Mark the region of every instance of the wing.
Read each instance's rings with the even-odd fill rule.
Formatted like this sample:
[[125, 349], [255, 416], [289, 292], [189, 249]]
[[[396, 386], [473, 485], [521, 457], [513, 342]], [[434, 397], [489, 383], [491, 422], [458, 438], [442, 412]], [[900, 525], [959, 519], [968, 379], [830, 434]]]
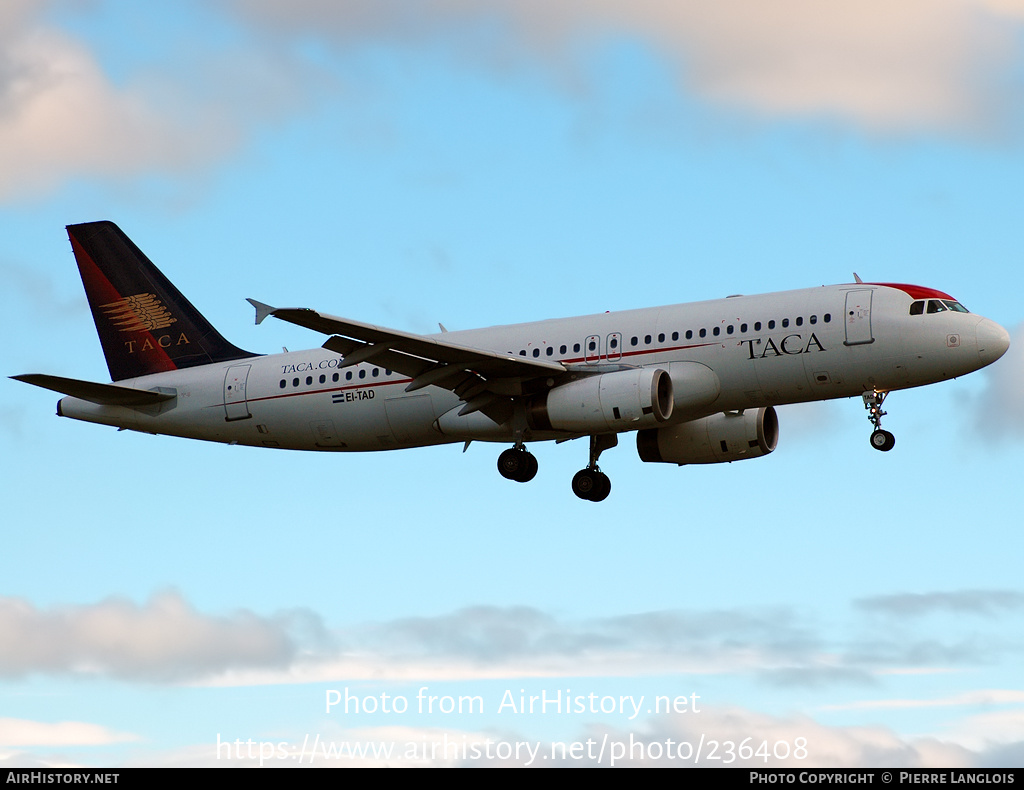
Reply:
[[305, 308], [275, 308], [248, 298], [255, 308], [257, 325], [270, 316], [332, 336], [322, 346], [343, 356], [343, 367], [370, 362], [409, 376], [412, 380], [406, 388], [407, 392], [431, 385], [451, 390], [466, 403], [459, 415], [481, 410], [500, 425], [511, 416], [511, 399], [530, 389], [529, 382], [563, 375], [567, 370], [561, 363], [524, 357], [457, 344], [444, 339], [413, 334], [327, 315]]

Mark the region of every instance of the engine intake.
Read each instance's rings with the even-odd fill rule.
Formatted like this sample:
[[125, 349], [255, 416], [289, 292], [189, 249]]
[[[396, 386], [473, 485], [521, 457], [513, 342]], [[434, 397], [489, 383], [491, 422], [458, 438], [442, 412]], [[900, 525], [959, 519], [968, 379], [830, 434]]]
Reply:
[[658, 368], [638, 368], [590, 376], [554, 388], [530, 403], [528, 417], [531, 427], [537, 430], [557, 430], [588, 433], [633, 430], [654, 426], [671, 418], [674, 405], [672, 380], [665, 370]]
[[740, 412], [727, 412], [663, 428], [640, 430], [637, 435], [637, 448], [641, 461], [671, 463], [681, 465], [695, 463], [720, 463], [759, 457], [769, 454], [776, 448], [779, 434], [779, 422], [774, 408], [769, 406]]

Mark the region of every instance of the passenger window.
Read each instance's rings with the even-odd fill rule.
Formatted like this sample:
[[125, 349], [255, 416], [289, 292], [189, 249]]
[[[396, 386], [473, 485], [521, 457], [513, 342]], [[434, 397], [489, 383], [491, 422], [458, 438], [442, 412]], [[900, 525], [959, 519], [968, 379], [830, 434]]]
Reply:
[[546, 348], [546, 355], [548, 356], [552, 356], [554, 352], [554, 350], [553, 346], [550, 346]]
[[706, 337], [707, 332], [705, 328], [701, 328], [699, 331], [699, 336], [702, 338]]
[[795, 322], [796, 326], [802, 326], [803, 322], [803, 318], [801, 317], [796, 317]]
[[685, 336], [687, 340], [691, 340], [693, 337], [693, 331], [691, 330], [687, 330]]
[[661, 332], [658, 336], [658, 342], [662, 344], [665, 340], [665, 334]]
[[671, 336], [673, 341], [678, 341], [679, 337], [679, 335], [678, 331], [674, 331]]
[[713, 335], [717, 337], [720, 333], [720, 327], [717, 326], [713, 328]]
[[782, 320], [782, 327], [784, 328], [788, 328], [789, 324], [789, 320], [790, 319], [786, 318]]

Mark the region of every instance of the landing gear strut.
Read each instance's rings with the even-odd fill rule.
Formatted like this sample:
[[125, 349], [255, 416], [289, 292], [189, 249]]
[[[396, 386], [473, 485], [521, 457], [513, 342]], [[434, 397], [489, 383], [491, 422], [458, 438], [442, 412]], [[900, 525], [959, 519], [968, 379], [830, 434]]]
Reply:
[[893, 434], [881, 428], [881, 418], [887, 414], [881, 407], [888, 393], [872, 390], [863, 393], [862, 397], [865, 408], [869, 410], [869, 420], [875, 428], [870, 438], [871, 446], [878, 450], [887, 452], [895, 446], [895, 438]]
[[609, 494], [611, 489], [611, 482], [607, 475], [600, 471], [597, 461], [603, 451], [617, 445], [618, 441], [615, 434], [590, 436], [590, 462], [587, 467], [574, 475], [572, 482], [573, 493], [578, 497], [585, 500], [595, 502], [603, 501]]
[[538, 463], [535, 457], [526, 450], [525, 446], [520, 444], [504, 451], [499, 456], [497, 464], [499, 473], [507, 479], [523, 483], [533, 480], [538, 470]]

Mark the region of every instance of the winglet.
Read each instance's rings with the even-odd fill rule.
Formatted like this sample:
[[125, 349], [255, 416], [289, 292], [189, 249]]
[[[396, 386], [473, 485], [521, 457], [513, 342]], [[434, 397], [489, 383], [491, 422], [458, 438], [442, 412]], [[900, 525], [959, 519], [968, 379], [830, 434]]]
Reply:
[[266, 317], [273, 315], [277, 308], [271, 306], [260, 302], [251, 298], [247, 298], [247, 300], [255, 309], [256, 313], [255, 320], [255, 324], [259, 326]]

